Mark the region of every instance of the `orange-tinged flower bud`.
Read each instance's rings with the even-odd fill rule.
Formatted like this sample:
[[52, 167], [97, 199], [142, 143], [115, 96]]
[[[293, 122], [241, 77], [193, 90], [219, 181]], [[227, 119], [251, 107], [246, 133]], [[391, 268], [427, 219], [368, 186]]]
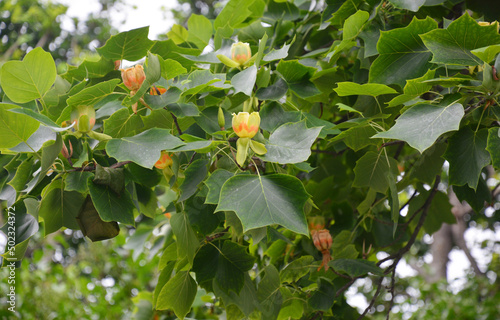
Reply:
[[249, 44], [247, 43], [238, 42], [231, 45], [231, 59], [241, 65], [248, 61], [251, 57], [251, 50]]
[[166, 151], [162, 151], [161, 154], [160, 159], [156, 162], [154, 166], [159, 169], [164, 169], [167, 167], [171, 166], [173, 163], [173, 161]]
[[150, 89], [150, 95], [160, 95], [164, 94], [167, 90], [166, 88], [153, 86], [154, 87]]
[[258, 112], [253, 112], [250, 114], [247, 112], [239, 112], [238, 115], [233, 113], [232, 126], [235, 133], [241, 138], [251, 138], [255, 136], [259, 129], [260, 123], [260, 116]]
[[144, 70], [142, 65], [136, 65], [133, 67], [125, 69], [121, 69], [121, 73], [122, 79], [126, 87], [132, 91], [136, 91], [140, 88], [146, 77]]
[[118, 70], [120, 69], [121, 61], [122, 60], [117, 60], [115, 61], [114, 62], [114, 70]]
[[320, 251], [330, 250], [332, 243], [332, 238], [328, 230], [324, 229], [320, 230], [312, 230], [311, 233], [315, 247]]
[[316, 216], [312, 217], [309, 217], [308, 219], [309, 225], [309, 229], [312, 230], [317, 230], [324, 229], [325, 225], [325, 221], [324, 217], [320, 216]]
[[71, 115], [71, 123], [75, 123], [74, 128], [78, 131], [83, 133], [87, 133], [92, 129], [95, 124], [96, 119], [96, 115], [93, 106], [80, 106], [73, 108]]

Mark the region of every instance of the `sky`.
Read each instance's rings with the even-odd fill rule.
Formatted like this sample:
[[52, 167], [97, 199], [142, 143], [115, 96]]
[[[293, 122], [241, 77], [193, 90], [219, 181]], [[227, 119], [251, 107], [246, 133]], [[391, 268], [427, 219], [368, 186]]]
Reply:
[[[112, 25], [121, 32], [150, 25], [150, 33], [149, 38], [153, 40], [157, 40], [159, 34], [164, 33], [170, 29], [174, 23], [173, 18], [173, 14], [168, 10], [178, 6], [177, 0], [165, 0], [161, 1], [155, 0], [123, 0], [124, 4], [117, 5], [115, 9], [111, 11]], [[61, 3], [68, 6], [67, 17], [62, 22], [62, 27], [70, 32], [72, 28], [72, 24], [69, 17], [77, 17], [83, 19], [92, 12], [99, 12], [101, 6], [97, 0], [87, 0], [83, 1], [69, 0], [56, 0], [55, 2]]]

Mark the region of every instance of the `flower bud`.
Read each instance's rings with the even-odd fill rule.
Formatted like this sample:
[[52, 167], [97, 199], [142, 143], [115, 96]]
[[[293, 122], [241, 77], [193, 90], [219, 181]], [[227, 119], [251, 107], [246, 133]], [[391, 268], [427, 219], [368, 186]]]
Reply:
[[136, 91], [140, 88], [146, 77], [144, 71], [143, 66], [141, 65], [136, 65], [133, 67], [125, 69], [121, 69], [121, 74], [123, 82], [126, 87], [132, 91]]
[[150, 93], [148, 94], [153, 95], [160, 95], [164, 94], [167, 90], [166, 88], [153, 86], [154, 87], [150, 89]]
[[325, 221], [324, 217], [320, 216], [316, 216], [312, 217], [309, 217], [308, 219], [309, 225], [309, 229], [312, 230], [317, 230], [324, 229], [325, 227]]
[[224, 113], [222, 107], [219, 106], [218, 113], [218, 124], [222, 131], [223, 129], [224, 131], [225, 124], [225, 120]]
[[247, 43], [238, 42], [231, 45], [231, 59], [241, 65], [248, 61], [251, 57], [251, 50], [249, 44]]
[[120, 69], [121, 61], [122, 60], [117, 60], [115, 61], [114, 62], [114, 70], [118, 70]]
[[156, 162], [154, 166], [159, 169], [164, 169], [167, 167], [171, 166], [173, 163], [173, 161], [166, 151], [162, 151], [161, 154], [160, 159]]
[[253, 112], [250, 114], [247, 112], [239, 112], [238, 115], [233, 113], [232, 126], [235, 133], [241, 138], [251, 138], [255, 136], [259, 129], [260, 123], [260, 117], [258, 112]]
[[322, 230], [312, 230], [311, 233], [314, 245], [320, 252], [327, 251], [331, 248], [332, 242], [332, 238], [328, 230], [324, 229], [320, 229]]
[[82, 133], [86, 133], [92, 130], [95, 124], [96, 119], [96, 115], [93, 106], [80, 106], [73, 108], [71, 115], [71, 123], [75, 123], [74, 128], [78, 131]]

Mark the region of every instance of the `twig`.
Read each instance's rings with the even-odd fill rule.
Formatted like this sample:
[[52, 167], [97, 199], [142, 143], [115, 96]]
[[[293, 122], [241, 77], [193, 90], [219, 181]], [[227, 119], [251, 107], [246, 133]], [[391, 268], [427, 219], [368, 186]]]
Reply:
[[391, 281], [391, 285], [389, 291], [391, 294], [391, 298], [390, 303], [387, 314], [386, 320], [389, 320], [390, 318], [390, 313], [393, 307], [394, 303], [394, 299], [395, 293], [394, 295], [395, 283], [395, 274], [396, 270], [395, 267], [392, 271]]
[[206, 236], [205, 240], [206, 240], [207, 243], [219, 238], [223, 236], [228, 232], [230, 227], [226, 227], [225, 229], [220, 232], [215, 234], [211, 236]]
[[178, 122], [177, 118], [171, 111], [170, 113], [173, 119], [175, 125], [177, 129], [179, 135], [182, 135], [183, 134]]

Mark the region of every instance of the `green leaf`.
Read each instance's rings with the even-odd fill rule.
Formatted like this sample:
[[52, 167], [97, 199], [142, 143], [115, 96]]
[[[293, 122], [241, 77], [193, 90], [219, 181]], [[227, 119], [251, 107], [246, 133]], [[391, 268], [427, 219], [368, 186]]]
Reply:
[[176, 237], [177, 241], [177, 253], [178, 259], [187, 258], [191, 266], [195, 257], [196, 252], [199, 246], [199, 241], [196, 236], [192, 228], [188, 218], [187, 214], [180, 212], [182, 213], [177, 213], [170, 218], [170, 223], [173, 232]]
[[471, 53], [475, 55], [480, 58], [480, 59], [486, 63], [490, 63], [496, 57], [499, 52], [500, 54], [500, 45], [496, 44], [492, 45], [472, 50], [471, 49]]
[[9, 110], [9, 112], [12, 112], [26, 115], [38, 121], [42, 124], [48, 127], [53, 131], [55, 132], [59, 132], [66, 131], [70, 129], [70, 127], [62, 128], [45, 115], [41, 114], [29, 109], [25, 108], [12, 108], [7, 110]]
[[337, 259], [329, 262], [329, 266], [333, 268], [336, 272], [343, 272], [352, 277], [358, 277], [366, 274], [370, 272], [371, 273], [377, 275], [383, 275], [383, 270], [376, 266], [375, 262], [361, 259]]
[[[488, 187], [485, 180], [481, 176], [476, 190], [475, 190], [466, 185], [462, 186], [453, 186], [453, 190], [460, 201], [466, 201], [473, 208], [476, 213], [480, 213], [483, 208], [488, 204], [491, 203], [492, 198], [491, 196], [491, 192]], [[454, 220], [449, 224], [455, 223], [455, 219], [453, 215], [450, 217]], [[451, 213], [451, 207], [449, 211]]]
[[153, 166], [160, 157], [162, 150], [171, 150], [184, 144], [179, 138], [171, 135], [169, 130], [157, 128], [153, 128], [131, 137], [126, 137], [118, 139], [112, 139], [107, 142], [106, 149], [110, 157], [113, 157], [119, 161], [132, 161], [146, 168], [152, 168]]
[[213, 33], [213, 29], [212, 24], [209, 19], [204, 16], [200, 15], [192, 14], [187, 22], [189, 32], [188, 36], [187, 41], [193, 43], [200, 49], [204, 49], [208, 44], [211, 38]]
[[156, 309], [161, 310], [172, 309], [177, 317], [183, 320], [191, 308], [191, 307], [197, 292], [197, 284], [187, 271], [180, 271], [171, 279], [165, 284], [160, 293], [157, 300]]
[[386, 172], [391, 171], [394, 176], [398, 176], [397, 162], [391, 157], [387, 158], [383, 152], [376, 153], [371, 151], [364, 154], [356, 163], [356, 167], [354, 169], [355, 177], [352, 187], [369, 187], [378, 192], [385, 193], [389, 185], [387, 178]]
[[119, 168], [105, 167], [102, 166], [97, 163], [96, 165], [95, 176], [93, 180], [94, 183], [108, 186], [119, 195], [122, 192], [125, 186], [125, 179], [123, 171], [123, 168]]
[[488, 129], [488, 133], [487, 144], [486, 150], [490, 153], [493, 167], [496, 169], [500, 169], [500, 129], [496, 127]]
[[232, 28], [237, 28], [242, 26], [241, 24], [253, 13], [248, 9], [256, 0], [230, 0], [224, 7], [220, 13], [217, 16], [214, 22], [214, 29], [217, 30], [220, 28], [224, 28], [226, 25]]
[[217, 282], [213, 282], [213, 287], [215, 295], [223, 300], [225, 306], [235, 305], [245, 314], [243, 315], [249, 316], [255, 309], [259, 307], [256, 288], [249, 275], [246, 272], [244, 275], [244, 285], [238, 295], [233, 291], [229, 291], [228, 295], [223, 291], [222, 291]]
[[[38, 219], [32, 215], [28, 213], [29, 211], [28, 207], [32, 205], [36, 208], [39, 202], [31, 198], [27, 198], [22, 201], [16, 203], [13, 207], [8, 210], [8, 212], [12, 212], [10, 216], [16, 219], [10, 219], [6, 218], [6, 222], [0, 229], [4, 234], [5, 236], [10, 235], [9, 241], [13, 240], [17, 247], [18, 243], [19, 244], [29, 239], [38, 232], [39, 228]], [[15, 234], [12, 237], [12, 231]], [[17, 248], [16, 246], [16, 254], [17, 256]], [[21, 255], [22, 260], [23, 255]]]
[[127, 191], [123, 191], [119, 194], [113, 191], [109, 186], [96, 184], [89, 180], [88, 181], [88, 187], [92, 201], [101, 219], [106, 222], [113, 221], [131, 225], [135, 225], [134, 218], [134, 214], [135, 206], [130, 196]]
[[235, 90], [235, 94], [239, 92], [242, 92], [248, 96], [252, 96], [253, 87], [254, 87], [257, 75], [257, 69], [255, 65], [252, 66], [244, 70], [233, 76], [231, 83]]
[[51, 141], [56, 139], [56, 134], [51, 129], [44, 126], [39, 126], [37, 130], [29, 138], [26, 142], [20, 142], [17, 146], [10, 148], [11, 151], [20, 152], [35, 152], [39, 151], [46, 142]]
[[322, 16], [322, 23], [325, 28], [328, 24], [324, 23], [327, 19], [329, 24], [330, 23], [334, 25], [339, 26], [349, 17], [358, 11], [361, 0], [353, 0], [349, 1], [337, 0], [327, 0], [328, 5]]
[[281, 281], [284, 282], [292, 283], [297, 281], [301, 278], [308, 274], [315, 259], [311, 256], [307, 255], [299, 258], [293, 261], [287, 265], [281, 270], [280, 275]]
[[450, 163], [449, 176], [449, 184], [460, 186], [467, 183], [472, 189], [476, 190], [482, 168], [490, 163], [490, 155], [486, 149], [487, 145], [488, 129], [483, 129], [475, 132], [469, 127], [464, 127], [448, 139], [448, 148], [443, 157]]
[[380, 38], [377, 44], [377, 49], [380, 54], [370, 67], [369, 82], [373, 82], [387, 84], [397, 84], [402, 88], [405, 84], [406, 80], [422, 76], [430, 69], [431, 65], [429, 61], [432, 55], [418, 36], [437, 28], [437, 22], [428, 16], [426, 19], [420, 20], [414, 17], [410, 24], [406, 27], [381, 32]]
[[197, 197], [192, 197], [185, 202], [185, 210], [188, 215], [191, 225], [194, 231], [203, 235], [208, 236], [218, 227], [221, 221], [219, 219], [220, 214], [214, 214], [216, 206], [211, 204], [204, 204], [204, 198], [196, 196]]
[[308, 299], [309, 306], [315, 310], [319, 310], [327, 312], [332, 308], [334, 301], [333, 297], [334, 297], [336, 292], [334, 287], [331, 282], [324, 278], [320, 278], [318, 282], [319, 282], [318, 286], [318, 290], [314, 291], [313, 295]]
[[353, 82], [339, 82], [337, 88], [333, 90], [336, 91], [339, 96], [362, 95], [368, 95], [374, 97], [385, 94], [397, 94], [397, 91], [385, 85], [372, 83], [362, 84], [361, 85]]
[[74, 172], [69, 172], [66, 176], [64, 182], [65, 182], [64, 187], [65, 191], [76, 191], [82, 193], [88, 193], [88, 187], [87, 180], [95, 175], [91, 172], [85, 171], [76, 171]]
[[167, 34], [168, 38], [174, 41], [175, 44], [181, 44], [187, 41], [188, 36], [189, 34], [187, 30], [183, 26], [178, 24], [174, 24], [171, 29]]
[[64, 191], [64, 185], [62, 180], [58, 179], [59, 180], [54, 180], [46, 187], [42, 193], [42, 199], [40, 203], [39, 216], [45, 221], [45, 236], [58, 230], [63, 226], [72, 229], [79, 229], [76, 217], [79, 213], [84, 203], [85, 197], [84, 195], [78, 192], [70, 191]]
[[[146, 103], [154, 110], [161, 109], [166, 107], [171, 104], [173, 104], [178, 101], [180, 97], [182, 92], [178, 88], [172, 87], [168, 91], [161, 95], [151, 95], [147, 94], [143, 96]], [[178, 111], [180, 112], [175, 112], [176, 116], [185, 116], [183, 109]], [[180, 107], [174, 108], [176, 107], [171, 107], [168, 109], [173, 109], [175, 110], [169, 110], [173, 112], [176, 111]], [[191, 107], [190, 109], [189, 116], [194, 115]], [[193, 105], [187, 104], [181, 104], [184, 105], [191, 106]], [[196, 116], [198, 111], [196, 107]]]
[[434, 143], [439, 136], [446, 132], [458, 130], [461, 120], [464, 115], [464, 107], [459, 103], [453, 103], [445, 107], [441, 107], [429, 104], [419, 104], [407, 110], [396, 120], [396, 124], [387, 131], [376, 134], [373, 138], [381, 138], [396, 139], [406, 141], [408, 144], [422, 153]]
[[208, 189], [208, 193], [206, 198], [205, 203], [214, 204], [218, 204], [221, 190], [223, 185], [230, 177], [234, 176], [234, 173], [228, 171], [223, 169], [216, 169], [204, 182]]
[[177, 87], [183, 91], [182, 96], [197, 94], [206, 92], [215, 91], [226, 89], [230, 87], [230, 85], [225, 83], [226, 78], [226, 74], [214, 74], [207, 70], [197, 70], [190, 73], [187, 77], [183, 76], [173, 83], [172, 85]]
[[97, 48], [98, 53], [104, 57], [113, 60], [124, 60], [135, 61], [145, 57], [149, 49], [153, 46], [154, 42], [148, 39], [149, 27], [146, 27], [135, 29], [112, 36], [108, 39], [103, 47]]
[[186, 200], [196, 193], [198, 189], [198, 185], [204, 180], [208, 172], [208, 167], [209, 161], [205, 159], [198, 159], [191, 163], [184, 172], [185, 176], [183, 183], [179, 186], [181, 194], [177, 202], [181, 202]]
[[104, 133], [112, 137], [116, 138], [120, 138], [134, 135], [134, 133], [143, 127], [143, 123], [139, 115], [131, 112], [128, 108], [122, 108], [117, 111], [111, 115], [108, 119], [104, 120]]
[[495, 25], [485, 26], [481, 26], [466, 13], [454, 21], [445, 29], [439, 29], [431, 31], [421, 36], [424, 43], [427, 47], [432, 52], [433, 56], [432, 62], [453, 65], [458, 65], [471, 66], [484, 64], [479, 58], [471, 53], [472, 50], [495, 44], [500, 44], [500, 36]]
[[267, 62], [284, 59], [288, 56], [288, 51], [292, 43], [288, 44], [284, 44], [283, 47], [277, 50], [272, 49], [270, 52], [263, 56], [262, 60]]
[[359, 151], [367, 146], [372, 145], [377, 143], [377, 141], [370, 138], [378, 132], [372, 125], [368, 124], [365, 125], [359, 125], [348, 129], [344, 131], [330, 140], [333, 143], [343, 140], [347, 146], [355, 151]]
[[287, 61], [281, 60], [278, 64], [276, 70], [283, 76], [284, 80], [288, 83], [296, 83], [302, 80], [310, 78], [316, 70], [316, 68], [306, 66], [302, 64], [297, 60], [291, 60]]
[[369, 13], [365, 11], [359, 10], [344, 21], [342, 40], [341, 42], [335, 41], [326, 57], [329, 58], [330, 64], [337, 60], [342, 52], [348, 50], [357, 45], [356, 39], [363, 28], [365, 24], [369, 18]]
[[256, 92], [256, 97], [260, 99], [261, 100], [279, 100], [285, 95], [288, 90], [288, 86], [286, 82], [281, 78], [279, 77], [274, 84], [271, 85], [263, 88], [259, 88]]
[[389, 2], [393, 4], [396, 7], [403, 9], [409, 10], [415, 12], [417, 12], [421, 6], [425, 5], [426, 0], [389, 0]]
[[31, 135], [38, 129], [39, 125], [38, 121], [26, 115], [7, 111], [8, 110], [17, 107], [16, 105], [0, 103], [0, 148], [11, 148], [23, 142], [27, 142]]
[[115, 66], [113, 60], [102, 57], [97, 61], [92, 61], [85, 59], [76, 69], [68, 70], [67, 75], [71, 77], [75, 78], [79, 80], [83, 80], [87, 78], [101, 78], [105, 76], [110, 72], [114, 70]]
[[188, 73], [187, 72], [187, 70], [182, 64], [175, 60], [171, 59], [165, 59], [160, 58], [161, 70], [161, 75], [164, 79], [169, 80], [167, 79], [172, 79], [182, 74]]
[[214, 281], [221, 290], [227, 294], [233, 291], [237, 294], [241, 293], [245, 280], [245, 273], [253, 267], [255, 261], [254, 257], [247, 253], [247, 248], [232, 241], [217, 241], [202, 247], [196, 255], [192, 270], [196, 273], [196, 277], [200, 284]]
[[412, 167], [412, 171], [410, 173], [410, 178], [415, 178], [422, 182], [432, 185], [433, 181], [434, 181], [436, 176], [441, 172], [444, 161], [442, 157], [446, 150], [447, 145], [444, 143], [437, 143], [425, 150]]
[[423, 94], [427, 92], [432, 88], [432, 84], [426, 83], [423, 81], [433, 79], [436, 70], [429, 70], [424, 76], [411, 80], [407, 80], [404, 89], [404, 94], [398, 96], [393, 99], [388, 103], [388, 107], [393, 107], [398, 105], [403, 104], [419, 97]]
[[57, 73], [55, 63], [50, 53], [45, 52], [42, 48], [39, 47], [32, 50], [24, 57], [23, 61], [9, 61], [4, 63], [1, 68], [1, 76], [0, 81], [2, 89], [5, 93], [13, 102], [20, 103], [25, 103], [37, 99], [43, 99], [45, 94], [55, 82]]
[[[426, 232], [430, 235], [437, 231], [441, 228], [442, 223], [452, 224], [456, 223], [456, 219], [452, 212], [449, 197], [445, 194], [441, 192], [437, 192], [434, 197], [432, 201], [428, 210], [426, 219], [424, 222], [424, 228]], [[408, 215], [411, 216], [424, 205], [429, 196], [430, 192], [431, 191], [421, 190], [422, 192], [410, 202], [408, 211]]]
[[323, 127], [307, 128], [304, 120], [296, 123], [287, 123], [281, 126], [272, 133], [269, 138], [269, 142], [266, 144], [267, 152], [263, 158], [267, 161], [283, 164], [292, 163], [299, 163], [307, 160], [311, 154], [311, 147]]
[[115, 237], [119, 234], [120, 230], [117, 221], [112, 221], [106, 222], [102, 220], [93, 203], [88, 195], [84, 205], [84, 207], [76, 218], [82, 232], [84, 236], [88, 237], [92, 242], [105, 240], [110, 239]]
[[30, 157], [23, 161], [17, 168], [15, 172], [15, 176], [7, 184], [13, 187], [16, 191], [18, 193], [25, 189], [26, 184], [31, 178], [34, 167], [35, 157]]
[[102, 82], [90, 87], [86, 88], [74, 95], [70, 96], [67, 100], [67, 104], [71, 106], [75, 106], [84, 105], [92, 106], [101, 100], [113, 93], [115, 87], [120, 83], [120, 79], [113, 79], [108, 81]]
[[274, 265], [270, 263], [264, 270], [265, 274], [258, 286], [257, 295], [258, 299], [262, 306], [262, 314], [265, 319], [275, 319], [279, 313], [283, 301], [281, 293], [279, 289], [281, 285], [280, 278], [278, 271]]
[[291, 176], [280, 174], [274, 174], [265, 176], [241, 175], [236, 175], [225, 182], [222, 188], [220, 196], [220, 200], [216, 211], [233, 211], [237, 214], [241, 221], [245, 231], [269, 225], [278, 224], [297, 233], [308, 235], [308, 229], [304, 214], [303, 208], [305, 203], [309, 197], [300, 181], [296, 178]]

